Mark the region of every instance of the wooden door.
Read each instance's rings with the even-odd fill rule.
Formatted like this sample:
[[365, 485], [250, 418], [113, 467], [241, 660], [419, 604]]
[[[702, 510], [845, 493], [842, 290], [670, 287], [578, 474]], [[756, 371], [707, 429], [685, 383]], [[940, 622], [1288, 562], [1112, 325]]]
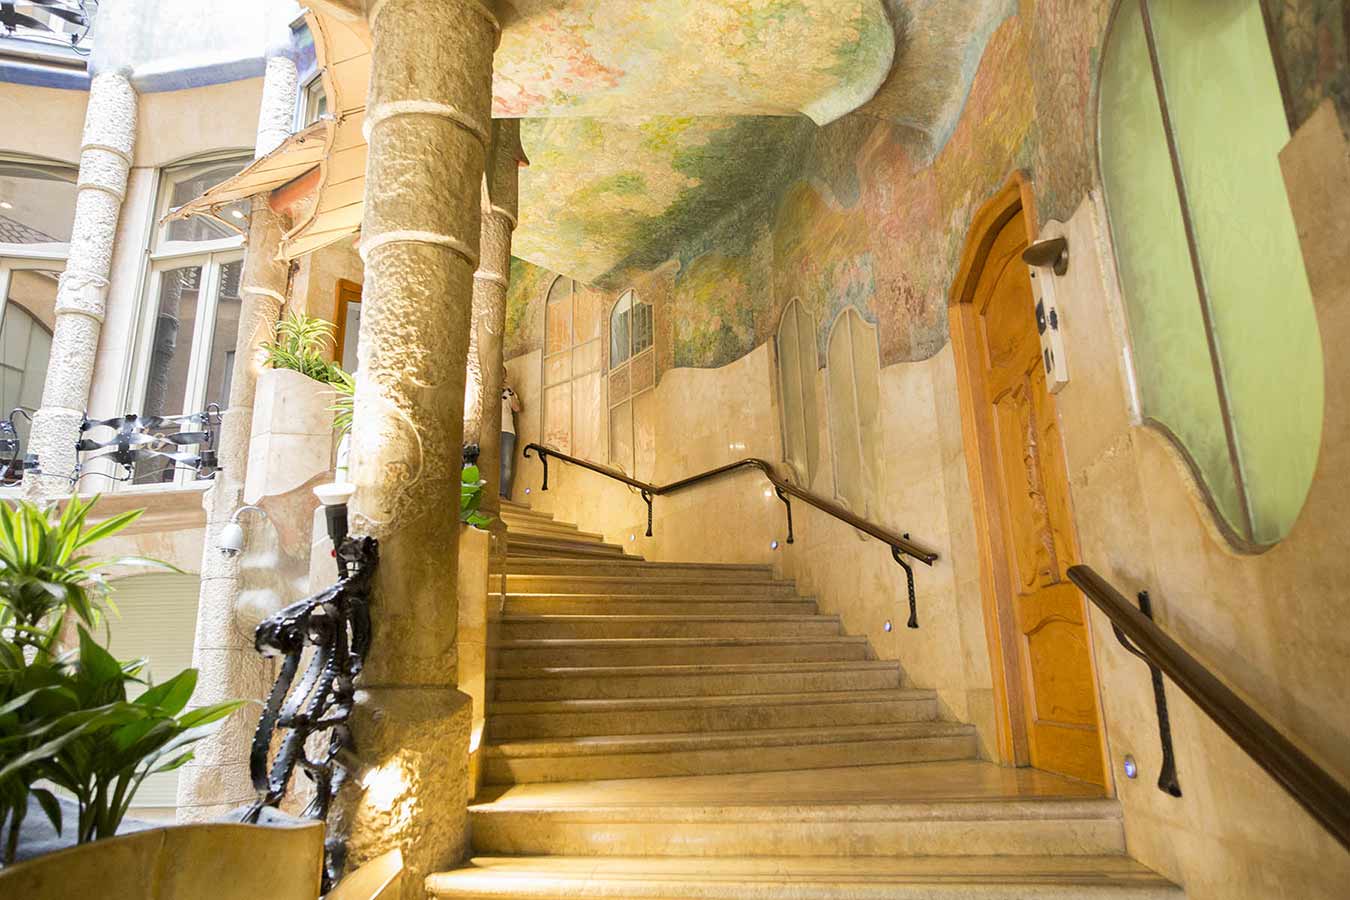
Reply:
[[980, 396], [971, 397], [985, 424], [986, 445], [978, 464], [989, 468], [982, 480], [997, 495], [986, 498], [990, 544], [1001, 544], [1002, 553], [991, 553], [991, 564], [1005, 569], [993, 580], [1008, 596], [1003, 598], [1019, 647], [1002, 655], [1019, 665], [1022, 690], [1009, 692], [1012, 703], [1020, 693], [1030, 761], [1034, 766], [1103, 785], [1104, 775], [1097, 703], [1083, 599], [1065, 575], [1076, 556], [1063, 452], [1053, 397], [1047, 391], [1028, 269], [1020, 258], [1027, 245], [1027, 227], [1020, 211], [997, 230], [972, 295], [969, 323], [982, 370]]

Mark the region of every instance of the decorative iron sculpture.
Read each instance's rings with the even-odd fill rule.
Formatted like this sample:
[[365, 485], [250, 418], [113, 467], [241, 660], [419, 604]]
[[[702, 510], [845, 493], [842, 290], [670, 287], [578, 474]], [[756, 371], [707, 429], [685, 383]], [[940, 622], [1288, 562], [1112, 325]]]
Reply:
[[25, 471], [37, 468], [36, 458], [30, 454], [25, 456], [22, 449], [22, 443], [15, 421], [16, 416], [22, 416], [31, 422], [31, 416], [23, 407], [12, 410], [7, 419], [0, 420], [0, 486], [12, 485], [21, 481]]
[[[46, 42], [64, 44], [68, 38], [70, 48], [84, 56], [90, 50], [84, 43], [93, 24], [98, 5], [95, 0], [0, 0], [0, 37], [34, 38]], [[76, 26], [75, 31], [53, 28], [51, 22], [17, 11], [20, 5], [27, 7], [33, 12], [69, 23]]]
[[[75, 447], [83, 455], [71, 476], [72, 484], [87, 476], [98, 475], [117, 481], [130, 481], [145, 473], [136, 471], [143, 464], [161, 461], [166, 464], [159, 473], [180, 469], [192, 471], [201, 479], [212, 478], [217, 468], [216, 433], [221, 423], [219, 405], [211, 404], [205, 411], [175, 416], [142, 416], [130, 414], [104, 420], [91, 420], [86, 416], [81, 426], [81, 438]], [[97, 471], [85, 471], [89, 464], [102, 459], [108, 459], [122, 469], [120, 476]], [[114, 433], [111, 438], [99, 440], [87, 435], [99, 428], [112, 428]], [[199, 449], [193, 452], [177, 449], [195, 446]], [[197, 426], [196, 430], [187, 430], [187, 426]]]
[[[372, 576], [378, 560], [378, 543], [371, 537], [352, 538], [334, 535], [340, 579], [336, 584], [267, 618], [255, 630], [255, 647], [262, 655], [283, 657], [281, 671], [266, 704], [252, 743], [249, 772], [260, 799], [246, 814], [245, 822], [256, 822], [264, 807], [277, 807], [287, 793], [297, 765], [314, 784], [314, 796], [302, 815], [319, 821], [326, 820], [332, 802], [350, 774], [355, 757], [348, 720], [353, 709], [356, 678], [362, 669], [371, 638], [369, 603]], [[325, 892], [332, 886], [345, 864], [345, 844], [339, 836], [326, 840]], [[297, 683], [296, 676], [308, 652], [308, 665]]]

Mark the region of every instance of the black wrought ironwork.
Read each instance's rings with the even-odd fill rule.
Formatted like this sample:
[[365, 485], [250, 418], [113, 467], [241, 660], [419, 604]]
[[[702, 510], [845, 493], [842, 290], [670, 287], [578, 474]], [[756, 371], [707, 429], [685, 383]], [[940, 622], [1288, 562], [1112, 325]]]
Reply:
[[910, 612], [908, 627], [918, 628], [913, 569], [904, 559], [910, 557], [930, 566], [939, 558], [938, 554], [912, 541], [909, 534], [898, 535], [858, 516], [841, 506], [803, 489], [780, 477], [769, 463], [761, 459], [748, 458], [665, 485], [657, 486], [631, 477], [593, 462], [576, 458], [536, 443], [529, 443], [521, 452], [525, 459], [536, 453], [543, 468], [542, 491], [548, 491], [548, 464], [551, 457], [628, 485], [637, 489], [648, 508], [648, 537], [652, 536], [652, 499], [657, 496], [674, 493], [742, 469], [757, 469], [768, 479], [787, 509], [788, 543], [794, 542], [792, 514], [789, 498], [795, 498], [837, 519], [890, 546], [894, 560], [903, 568], [906, 574]]
[[[1162, 672], [1148, 657], [1131, 642], [1118, 625], [1113, 623], [1112, 628], [1117, 640], [1127, 651], [1141, 660], [1149, 667], [1159, 727], [1162, 761], [1157, 787], [1165, 793], [1178, 798], [1182, 796], [1177, 774], [1174, 750]], [[1146, 590], [1137, 595], [1141, 612], [1152, 622], [1153, 618], [1150, 595]]]
[[[218, 464], [215, 442], [222, 419], [218, 404], [211, 404], [205, 411], [175, 416], [142, 416], [132, 413], [108, 419], [94, 420], [84, 417], [80, 431], [82, 436], [75, 446], [81, 457], [70, 477], [72, 484], [84, 477], [98, 475], [116, 481], [129, 481], [137, 477], [137, 466], [158, 461], [165, 463], [164, 470], [183, 469], [194, 472], [199, 479], [214, 477]], [[122, 469], [122, 475], [111, 475], [98, 471], [86, 471], [87, 466], [99, 460], [108, 460]], [[113, 429], [112, 437], [101, 440], [88, 435], [101, 428]], [[195, 452], [176, 448], [197, 447]], [[42, 473], [54, 477], [61, 473]]]
[[31, 425], [32, 417], [24, 408], [14, 408], [6, 419], [0, 419], [0, 485], [11, 485], [19, 482], [26, 471], [37, 468], [36, 457], [31, 454], [24, 455], [21, 438], [18, 433], [15, 417], [21, 416], [27, 419]]
[[[244, 819], [254, 823], [264, 808], [278, 806], [289, 790], [297, 765], [314, 784], [314, 796], [303, 813], [304, 817], [326, 821], [332, 802], [351, 773], [354, 745], [348, 722], [354, 704], [355, 684], [370, 645], [371, 627], [369, 605], [372, 577], [378, 561], [378, 546], [375, 538], [345, 536], [345, 517], [329, 517], [330, 532], [338, 539], [337, 558], [339, 582], [321, 592], [289, 606], [263, 621], [255, 631], [255, 648], [264, 655], [282, 657], [281, 670], [262, 713], [251, 747], [250, 774], [259, 798]], [[345, 844], [339, 836], [326, 841], [325, 892], [332, 886], [345, 864]], [[297, 674], [306, 655], [309, 663], [297, 682]]]
[[88, 47], [81, 47], [93, 24], [98, 7], [96, 0], [23, 0], [24, 4], [50, 16], [76, 26], [76, 31], [57, 30], [48, 22], [18, 11], [16, 0], [0, 0], [0, 37], [36, 38], [45, 42], [64, 44], [64, 39], [69, 39], [69, 48], [83, 55], [89, 52]]

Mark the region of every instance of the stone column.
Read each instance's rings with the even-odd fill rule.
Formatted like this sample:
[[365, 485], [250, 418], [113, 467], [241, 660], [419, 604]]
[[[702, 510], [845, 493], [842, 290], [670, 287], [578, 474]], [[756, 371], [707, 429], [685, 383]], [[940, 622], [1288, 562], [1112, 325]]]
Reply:
[[425, 875], [455, 863], [466, 849], [470, 704], [456, 686], [458, 491], [473, 273], [478, 263], [481, 183], [490, 128], [492, 59], [499, 30], [495, 17], [476, 0], [382, 0], [371, 8], [372, 70], [365, 123], [369, 149], [361, 249], [365, 274], [350, 472], [356, 489], [350, 516], [352, 533], [378, 537], [381, 551], [372, 601], [373, 644], [360, 681], [352, 723], [357, 755], [369, 769], [340, 799], [335, 826], [348, 839], [349, 869], [397, 846], [408, 868], [400, 897], [421, 899]]
[[[197, 628], [194, 641], [194, 665], [200, 672], [193, 705], [205, 705], [237, 698], [261, 700], [270, 689], [272, 666], [255, 652], [249, 628], [237, 619], [241, 582], [239, 557], [227, 559], [217, 549], [219, 532], [242, 503], [257, 381], [265, 359], [260, 345], [270, 338], [287, 294], [289, 266], [276, 258], [284, 228], [264, 197], [253, 198], [241, 283], [241, 307], [230, 393], [218, 443], [219, 472], [203, 499], [207, 521], [203, 549]], [[215, 733], [195, 746], [195, 760], [179, 771], [178, 821], [198, 821], [213, 818], [256, 799], [248, 774], [248, 751], [259, 710], [251, 705], [232, 715]], [[254, 157], [264, 156], [285, 139], [294, 112], [298, 78], [295, 63], [285, 56], [268, 59]], [[242, 523], [247, 533], [257, 523], [249, 516]]]
[[[69, 257], [58, 287], [51, 354], [40, 408], [35, 416], [27, 451], [35, 452], [45, 476], [68, 476], [73, 470], [77, 457], [75, 446], [88, 401], [96, 353], [105, 314], [109, 272], [120, 211], [125, 195], [135, 140], [137, 97], [125, 71], [106, 71], [95, 76], [91, 84], [84, 129]], [[26, 492], [36, 500], [67, 496], [72, 489], [64, 478], [28, 475], [25, 481]]]
[[512, 233], [517, 224], [519, 167], [527, 163], [520, 141], [519, 119], [494, 121], [492, 151], [483, 184], [479, 266], [473, 280], [473, 344], [470, 348], [465, 423], [466, 442], [478, 442], [480, 449], [479, 467], [485, 482], [481, 510], [494, 516], [500, 508], [500, 398], [503, 382], [503, 347], [506, 295], [509, 285]]

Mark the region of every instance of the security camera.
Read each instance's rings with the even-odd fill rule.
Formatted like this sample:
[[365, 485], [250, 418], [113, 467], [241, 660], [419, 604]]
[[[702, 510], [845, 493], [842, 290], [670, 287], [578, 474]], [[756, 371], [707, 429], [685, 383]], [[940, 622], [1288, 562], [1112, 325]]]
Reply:
[[259, 507], [250, 505], [242, 507], [235, 511], [226, 525], [222, 528], [218, 538], [217, 548], [225, 558], [230, 559], [240, 556], [245, 546], [245, 535], [239, 520], [242, 514], [246, 512], [257, 512], [265, 517], [267, 513]]

